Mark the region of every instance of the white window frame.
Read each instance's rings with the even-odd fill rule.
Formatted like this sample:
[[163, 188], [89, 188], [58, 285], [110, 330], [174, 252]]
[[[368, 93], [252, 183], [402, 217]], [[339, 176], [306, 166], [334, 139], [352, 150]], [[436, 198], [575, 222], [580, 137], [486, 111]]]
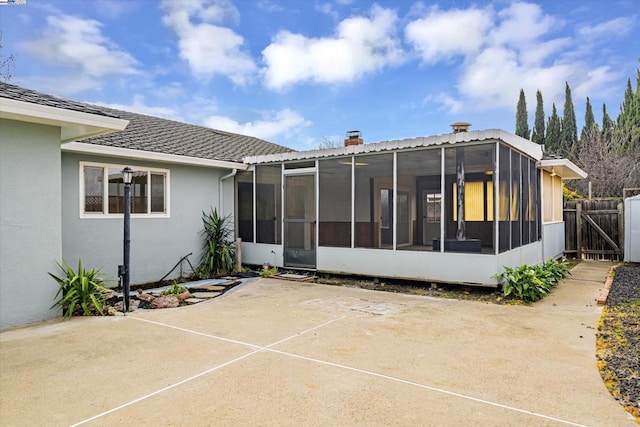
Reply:
[[[148, 210], [150, 210], [151, 196], [151, 184], [150, 173], [165, 174], [164, 192], [165, 208], [165, 213], [131, 213], [132, 218], [170, 218], [170, 170], [166, 169], [144, 166], [136, 166], [132, 164], [122, 164], [91, 162], [80, 161], [79, 164], [79, 217], [85, 219], [98, 218], [102, 219], [109, 218], [124, 218], [124, 213], [108, 213], [108, 202], [104, 202], [108, 199], [108, 169], [115, 169], [121, 170], [128, 166], [135, 171], [146, 171], [149, 175], [148, 183], [149, 189], [147, 202]], [[84, 173], [85, 167], [96, 167], [103, 168], [103, 212], [84, 212], [85, 192], [85, 182]]]

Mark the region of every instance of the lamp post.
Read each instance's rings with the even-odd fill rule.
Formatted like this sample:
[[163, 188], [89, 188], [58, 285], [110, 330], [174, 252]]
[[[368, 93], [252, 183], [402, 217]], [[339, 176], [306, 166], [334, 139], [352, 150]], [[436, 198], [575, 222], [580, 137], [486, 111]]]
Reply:
[[125, 314], [129, 310], [130, 284], [130, 270], [129, 266], [130, 256], [130, 222], [131, 200], [131, 184], [134, 172], [130, 167], [126, 167], [121, 171], [122, 173], [124, 186], [124, 217], [123, 264], [121, 273], [123, 281], [124, 309]]

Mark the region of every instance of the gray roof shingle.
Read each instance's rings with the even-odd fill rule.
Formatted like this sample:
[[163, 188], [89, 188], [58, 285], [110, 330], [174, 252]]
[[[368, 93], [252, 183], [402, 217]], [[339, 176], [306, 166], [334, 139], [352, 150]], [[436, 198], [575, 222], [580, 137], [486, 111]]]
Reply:
[[99, 107], [87, 104], [66, 100], [14, 85], [3, 82], [0, 82], [0, 98], [10, 99], [40, 105], [98, 115], [115, 118], [119, 118], [118, 117], [105, 111]]
[[5, 98], [42, 105], [129, 120], [128, 126], [122, 131], [94, 137], [82, 140], [83, 143], [193, 157], [212, 160], [242, 162], [243, 157], [285, 153], [295, 150], [257, 138], [218, 130], [201, 126], [88, 104], [65, 100], [6, 83], [0, 83], [0, 98]]
[[257, 138], [218, 130], [210, 128], [134, 113], [105, 108], [101, 108], [106, 111], [130, 122], [124, 131], [109, 134], [86, 139], [81, 142], [91, 144], [187, 156], [213, 160], [241, 162], [244, 157], [252, 155], [263, 155], [290, 152], [295, 150]]

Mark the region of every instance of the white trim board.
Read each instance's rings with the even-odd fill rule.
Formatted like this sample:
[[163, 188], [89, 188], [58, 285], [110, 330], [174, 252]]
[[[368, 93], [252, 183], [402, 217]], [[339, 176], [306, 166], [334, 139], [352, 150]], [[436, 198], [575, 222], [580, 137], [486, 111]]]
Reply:
[[68, 142], [62, 145], [62, 151], [112, 157], [142, 160], [147, 160], [168, 163], [229, 169], [247, 170], [248, 165], [229, 161], [207, 159], [188, 156], [169, 154], [157, 152], [107, 146], [78, 142]]
[[125, 129], [130, 121], [117, 118], [60, 108], [42, 105], [0, 97], [0, 118], [56, 126], [61, 127], [61, 141], [65, 142], [104, 134]]

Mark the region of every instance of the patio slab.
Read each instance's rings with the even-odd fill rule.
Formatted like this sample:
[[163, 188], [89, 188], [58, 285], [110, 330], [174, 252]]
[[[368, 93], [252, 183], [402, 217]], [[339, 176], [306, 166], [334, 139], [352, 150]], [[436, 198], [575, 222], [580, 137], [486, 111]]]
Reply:
[[[604, 265], [602, 279], [560, 287], [541, 303], [532, 307], [495, 305], [259, 278], [217, 298], [191, 306], [172, 309], [143, 311], [110, 318], [75, 318], [70, 321], [56, 321], [0, 332], [0, 425], [388, 425], [636, 425], [632, 419], [605, 389], [595, 365], [595, 326], [601, 311], [593, 302], [609, 269]], [[563, 304], [572, 292], [579, 303]]]

